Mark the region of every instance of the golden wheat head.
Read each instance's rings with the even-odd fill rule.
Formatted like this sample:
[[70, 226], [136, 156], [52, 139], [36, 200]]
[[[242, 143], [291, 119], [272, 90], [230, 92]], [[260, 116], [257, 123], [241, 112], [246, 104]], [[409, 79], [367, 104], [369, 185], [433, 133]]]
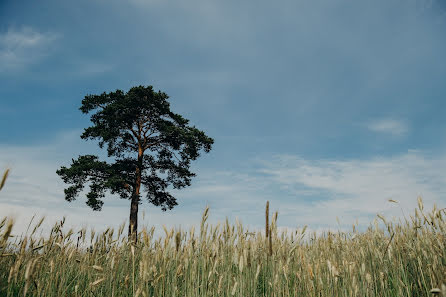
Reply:
[[10, 171], [11, 170], [7, 169], [4, 174], [0, 184], [0, 191], [3, 188]]

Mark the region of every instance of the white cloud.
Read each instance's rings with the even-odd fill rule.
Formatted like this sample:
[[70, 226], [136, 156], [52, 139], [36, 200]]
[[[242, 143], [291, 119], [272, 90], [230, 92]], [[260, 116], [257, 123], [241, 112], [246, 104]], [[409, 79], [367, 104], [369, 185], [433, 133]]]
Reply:
[[48, 54], [50, 45], [60, 36], [58, 34], [47, 32], [45, 33], [39, 32], [30, 27], [24, 27], [19, 30], [12, 28], [2, 34], [0, 32], [0, 72], [21, 70], [27, 66], [36, 62]]
[[[272, 177], [274, 182], [284, 186], [287, 191], [296, 195], [310, 199], [318, 198], [317, 200], [303, 206], [304, 210], [312, 214], [304, 216], [311, 223], [334, 223], [334, 219], [339, 216], [344, 223], [350, 223], [359, 218], [367, 218], [378, 213], [384, 213], [390, 216], [400, 216], [400, 209], [394, 207], [386, 201], [390, 199], [397, 200], [405, 212], [410, 212], [414, 209], [417, 196], [422, 196], [428, 206], [435, 204], [445, 204], [446, 174], [444, 170], [446, 163], [446, 156], [429, 156], [418, 151], [411, 151], [394, 157], [382, 158], [374, 158], [366, 160], [345, 160], [341, 161], [325, 160], [307, 160], [294, 156], [279, 156], [272, 162], [268, 163], [262, 171]], [[287, 208], [299, 210], [299, 206], [291, 203]]]
[[[401, 207], [407, 216], [416, 206], [416, 199], [419, 194], [424, 198], [427, 209], [437, 202], [439, 207], [445, 207], [446, 187], [446, 154], [433, 156], [420, 151], [412, 151], [394, 157], [348, 160], [308, 160], [297, 156], [281, 155], [265, 161], [254, 160], [247, 163], [258, 169], [247, 170], [221, 171], [217, 169], [196, 169], [197, 177], [190, 188], [175, 192], [179, 205], [172, 211], [163, 212], [159, 209], [144, 203], [140, 207], [140, 225], [156, 226], [158, 234], [162, 234], [162, 225], [187, 229], [192, 225], [199, 226], [202, 212], [206, 205], [210, 206], [211, 214], [209, 219], [211, 223], [223, 222], [226, 216], [233, 223], [237, 217], [250, 229], [263, 229], [265, 200], [271, 201], [271, 211], [279, 211], [278, 226], [289, 230], [306, 225], [312, 230], [333, 229], [345, 229], [357, 222], [366, 227], [378, 212], [390, 217], [401, 217]], [[33, 214], [38, 217], [47, 215], [48, 226], [66, 216], [68, 225], [77, 229], [86, 226], [103, 229], [107, 226], [116, 227], [128, 219], [129, 202], [113, 197], [106, 197], [103, 212], [94, 212], [86, 206], [83, 196], [73, 203], [66, 202], [63, 197], [64, 184], [55, 173], [57, 168], [68, 163], [79, 154], [92, 153], [96, 145], [83, 145], [77, 131], [60, 137], [41, 146], [25, 147], [0, 146], [0, 170], [7, 167], [12, 169], [4, 189], [0, 193], [0, 217], [13, 214], [17, 219], [16, 233], [24, 232]], [[400, 206], [387, 202], [390, 198], [399, 201]], [[338, 216], [342, 225], [336, 224]]]
[[405, 135], [408, 131], [408, 127], [406, 123], [400, 120], [390, 119], [383, 119], [379, 120], [375, 120], [368, 123], [367, 128], [371, 131], [375, 132], [388, 134], [396, 136], [400, 136]]
[[[66, 226], [78, 229], [84, 226], [93, 227], [98, 230], [102, 230], [109, 226], [116, 227], [128, 220], [129, 210], [129, 201], [113, 197], [106, 197], [103, 210], [99, 212], [94, 212], [85, 204], [85, 197], [79, 197], [76, 201], [69, 203], [64, 200], [63, 190], [65, 186], [55, 172], [61, 165], [67, 165], [80, 154], [93, 153], [96, 147], [93, 143], [85, 144], [79, 137], [80, 131], [75, 131], [59, 136], [55, 139], [44, 144], [27, 147], [0, 145], [0, 172], [7, 168], [12, 168], [5, 186], [0, 193], [0, 218], [7, 216], [16, 217], [15, 234], [19, 234], [25, 231], [32, 216], [40, 217], [45, 215], [47, 230], [55, 222], [66, 216], [67, 220]], [[205, 179], [203, 183], [192, 189], [176, 193], [180, 205], [171, 211], [163, 212], [158, 208], [150, 207], [144, 202], [140, 207], [140, 225], [156, 226], [158, 233], [162, 233], [162, 226], [188, 228], [193, 225], [199, 226], [202, 212], [207, 204], [212, 205], [213, 199], [229, 196], [226, 200], [229, 204], [227, 214], [230, 215], [234, 205], [234, 199], [240, 198], [241, 194], [233, 195], [239, 188], [226, 181], [220, 182], [211, 181], [212, 177]], [[218, 213], [218, 209], [211, 208], [212, 216], [211, 221], [216, 222], [214, 218], [225, 218]], [[225, 173], [217, 176], [224, 177]], [[216, 207], [220, 204], [215, 202]], [[198, 184], [196, 179], [194, 185]]]

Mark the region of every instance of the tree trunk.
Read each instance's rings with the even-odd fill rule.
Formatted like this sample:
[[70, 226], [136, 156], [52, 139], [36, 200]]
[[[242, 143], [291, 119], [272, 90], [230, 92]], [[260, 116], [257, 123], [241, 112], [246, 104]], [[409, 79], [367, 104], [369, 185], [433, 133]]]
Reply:
[[138, 226], [138, 210], [140, 193], [141, 181], [142, 172], [143, 156], [143, 151], [140, 146], [138, 153], [138, 162], [136, 170], [136, 176], [135, 187], [133, 195], [132, 195], [130, 211], [129, 224], [129, 234], [128, 232], [129, 240], [132, 241], [137, 242]]
[[133, 195], [131, 201], [130, 211], [129, 226], [128, 236], [130, 241], [134, 241], [136, 244], [137, 238], [138, 217], [139, 196], [140, 195]]

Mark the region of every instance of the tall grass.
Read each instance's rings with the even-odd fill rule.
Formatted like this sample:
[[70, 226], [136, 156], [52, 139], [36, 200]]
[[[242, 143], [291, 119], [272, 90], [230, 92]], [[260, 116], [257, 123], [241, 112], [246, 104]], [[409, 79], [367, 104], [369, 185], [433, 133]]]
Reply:
[[0, 190], [4, 187], [6, 180], [9, 174], [9, 169], [7, 169], [4, 173], [0, 183]]
[[227, 222], [213, 226], [207, 223], [209, 208], [204, 211], [200, 228], [196, 233], [193, 228], [187, 231], [164, 229], [164, 236], [154, 238], [154, 229], [145, 229], [138, 234], [138, 244], [131, 244], [123, 233], [124, 225], [117, 230], [109, 229], [102, 233], [86, 236], [86, 230], [64, 230], [64, 220], [54, 226], [49, 236], [42, 238], [35, 235], [43, 221], [37, 223], [30, 234], [20, 237], [11, 237], [12, 221], [5, 218], [0, 222], [0, 296], [224, 296], [417, 296], [446, 295], [446, 245], [444, 210], [434, 209], [426, 214], [421, 199], [418, 209], [406, 221], [390, 222], [382, 217], [362, 233], [355, 230], [348, 232], [326, 233], [321, 235], [307, 234], [305, 228], [289, 233], [279, 233], [277, 227], [277, 212], [273, 215], [270, 223], [266, 212], [266, 232], [249, 232], [240, 223], [232, 224]]

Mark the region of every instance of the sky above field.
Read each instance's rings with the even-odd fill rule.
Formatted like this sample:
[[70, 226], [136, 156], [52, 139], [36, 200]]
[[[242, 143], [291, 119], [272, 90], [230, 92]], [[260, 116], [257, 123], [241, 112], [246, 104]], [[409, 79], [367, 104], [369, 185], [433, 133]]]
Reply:
[[[89, 124], [89, 118], [78, 110], [83, 96], [143, 85], [152, 85], [170, 96], [172, 110], [183, 115], [216, 140], [213, 150], [194, 163], [193, 170], [198, 174], [190, 188], [174, 192], [180, 204], [173, 211], [164, 212], [146, 203], [141, 206], [140, 219], [143, 225], [187, 227], [199, 223], [201, 213], [207, 204], [211, 207], [211, 222], [237, 218], [252, 228], [262, 228], [265, 202], [270, 201], [272, 210], [279, 212], [278, 226], [295, 229], [307, 224], [313, 230], [350, 228], [354, 222], [366, 227], [378, 213], [393, 217], [408, 216], [417, 205], [417, 197], [421, 195], [428, 206], [446, 207], [446, 2], [415, 0], [280, 0], [276, 1], [188, 0], [115, 0], [43, 1], [0, 0], [0, 169], [11, 168], [11, 174], [4, 189], [0, 193], [0, 216], [14, 215], [18, 223], [16, 232], [23, 230], [32, 215], [46, 215], [49, 222], [66, 215], [68, 224], [101, 228], [122, 223], [128, 218], [129, 202], [108, 195], [102, 212], [94, 212], [86, 206], [84, 196], [72, 203], [65, 202], [63, 192], [64, 185], [54, 171], [81, 154], [100, 154], [96, 143], [82, 141], [79, 136]], [[399, 204], [389, 203], [388, 199], [397, 200]]]

